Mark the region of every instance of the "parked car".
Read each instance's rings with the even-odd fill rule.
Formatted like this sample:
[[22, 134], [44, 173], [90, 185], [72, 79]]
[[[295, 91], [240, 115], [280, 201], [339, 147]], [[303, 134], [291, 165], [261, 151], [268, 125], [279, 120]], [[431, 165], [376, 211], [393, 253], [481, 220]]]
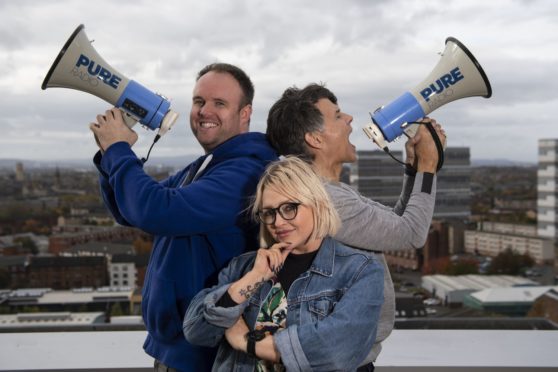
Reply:
[[428, 296], [426, 293], [419, 291], [414, 291], [412, 294], [414, 298], [419, 298], [417, 299], [423, 300], [429, 297]]
[[540, 270], [536, 268], [532, 268], [525, 271], [525, 275], [528, 277], [538, 277], [542, 276], [542, 274]]
[[433, 308], [426, 307], [425, 310], [426, 310], [426, 314], [429, 315], [433, 315], [437, 313], [437, 310]]
[[429, 298], [422, 301], [425, 306], [437, 306], [441, 304], [441, 302], [439, 299], [435, 298]]

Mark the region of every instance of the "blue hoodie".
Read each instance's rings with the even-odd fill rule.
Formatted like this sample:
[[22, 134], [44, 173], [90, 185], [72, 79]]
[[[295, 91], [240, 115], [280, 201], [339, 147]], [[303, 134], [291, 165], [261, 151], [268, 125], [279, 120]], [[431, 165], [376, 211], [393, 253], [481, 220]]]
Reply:
[[143, 347], [147, 353], [168, 366], [183, 371], [210, 371], [216, 350], [188, 344], [182, 333], [182, 324], [185, 312], [192, 298], [202, 289], [216, 284], [218, 272], [233, 258], [248, 250], [257, 249], [257, 228], [246, 213], [258, 181], [267, 164], [277, 158], [275, 151], [270, 147], [263, 134], [251, 132], [235, 136], [213, 150], [211, 161], [192, 182], [181, 187], [190, 170], [207, 156], [202, 157], [175, 175], [159, 183], [144, 172], [142, 164], [126, 142], [119, 142], [109, 147], [103, 156], [98, 153], [93, 160], [100, 172], [100, 183], [104, 201], [117, 221], [123, 225], [136, 227], [155, 236], [153, 247], [143, 288], [142, 313], [149, 334]]

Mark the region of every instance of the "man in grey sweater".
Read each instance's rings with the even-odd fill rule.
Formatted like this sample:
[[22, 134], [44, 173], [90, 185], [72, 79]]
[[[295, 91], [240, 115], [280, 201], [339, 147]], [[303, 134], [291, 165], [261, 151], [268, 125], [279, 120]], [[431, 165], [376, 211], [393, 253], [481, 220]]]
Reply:
[[[384, 251], [422, 248], [426, 240], [434, 209], [436, 188], [436, 169], [438, 161], [438, 153], [435, 143], [426, 127], [421, 125], [415, 137], [408, 140], [405, 147], [407, 154], [401, 196], [393, 209], [368, 199], [349, 186], [339, 181], [343, 163], [356, 162], [356, 150], [349, 140], [349, 136], [352, 131], [351, 123], [353, 118], [339, 109], [335, 95], [322, 85], [311, 84], [303, 89], [289, 88], [272, 107], [268, 115], [267, 134], [268, 140], [280, 155], [296, 155], [311, 163], [314, 169], [323, 179], [327, 190], [338, 211], [342, 221], [342, 227], [335, 238], [345, 244], [356, 248], [375, 252], [385, 266], [384, 289], [384, 302], [380, 316], [376, 342], [360, 371], [373, 371], [373, 364], [381, 350], [381, 342], [387, 338], [393, 329], [395, 317], [395, 297], [393, 283], [383, 253]], [[432, 123], [441, 141], [445, 145], [445, 131], [432, 119], [423, 119]]]

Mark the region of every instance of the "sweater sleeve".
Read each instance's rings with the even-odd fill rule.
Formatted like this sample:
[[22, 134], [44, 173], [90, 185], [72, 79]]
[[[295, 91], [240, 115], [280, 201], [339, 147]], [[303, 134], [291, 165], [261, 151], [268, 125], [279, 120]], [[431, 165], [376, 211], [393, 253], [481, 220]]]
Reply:
[[411, 177], [404, 180], [412, 185], [410, 197], [406, 197], [407, 189], [410, 185], [404, 185], [401, 197], [394, 210], [364, 197], [345, 184], [327, 182], [325, 186], [341, 218], [342, 226], [335, 238], [345, 244], [358, 248], [377, 251], [402, 250], [422, 247], [425, 243], [434, 211], [436, 187], [436, 176], [426, 173], [417, 173], [413, 183]]
[[239, 220], [246, 217], [237, 212], [246, 209], [253, 190], [264, 167], [263, 163], [254, 158], [246, 157], [225, 160], [207, 170], [205, 174], [194, 182], [186, 186], [177, 188], [167, 186], [154, 180], [144, 172], [141, 162], [135, 155], [127, 143], [121, 141], [111, 146], [105, 153], [101, 160], [101, 171], [106, 175], [112, 194], [107, 193], [109, 204], [113, 206], [112, 211], [116, 210], [121, 218], [129, 224], [154, 235], [181, 236], [214, 231], [246, 222]]
[[402, 190], [400, 196], [393, 209], [396, 214], [401, 216], [405, 210], [411, 195], [413, 189], [414, 181], [416, 176], [410, 176], [405, 174], [403, 179], [403, 183]]

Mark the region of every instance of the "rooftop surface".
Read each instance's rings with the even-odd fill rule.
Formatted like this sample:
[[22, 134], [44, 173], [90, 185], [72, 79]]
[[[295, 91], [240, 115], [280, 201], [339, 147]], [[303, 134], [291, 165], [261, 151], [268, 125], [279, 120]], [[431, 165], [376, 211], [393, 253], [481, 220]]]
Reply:
[[[486, 330], [395, 330], [383, 345], [383, 350], [376, 364], [378, 372], [472, 371], [477, 372], [492, 371], [558, 371], [558, 331]], [[142, 345], [145, 338], [145, 331], [108, 331], [104, 332], [0, 333], [0, 371], [152, 371], [153, 359], [143, 352]]]

